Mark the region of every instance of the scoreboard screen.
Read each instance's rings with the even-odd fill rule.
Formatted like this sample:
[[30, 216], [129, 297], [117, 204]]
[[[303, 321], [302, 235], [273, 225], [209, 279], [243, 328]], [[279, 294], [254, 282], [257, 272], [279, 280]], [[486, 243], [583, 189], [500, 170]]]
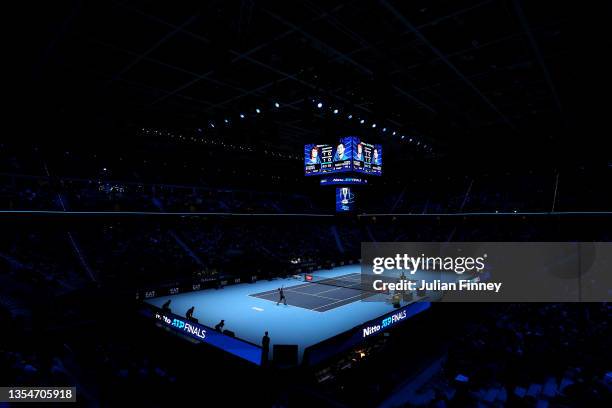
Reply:
[[353, 169], [357, 172], [361, 172], [373, 175], [381, 175], [382, 171], [382, 146], [379, 144], [372, 144], [361, 141], [358, 137], [353, 137], [354, 146], [353, 157]]
[[332, 165], [332, 146], [323, 144], [316, 145], [314, 144], [305, 145], [304, 153], [305, 159], [305, 175], [317, 175], [331, 171]]
[[351, 171], [352, 167], [352, 159], [353, 145], [354, 137], [344, 137], [346, 138], [341, 138], [336, 146], [334, 146], [333, 165], [332, 172], [338, 172]]
[[382, 171], [382, 146], [379, 144], [374, 145], [361, 141], [359, 137], [351, 136], [339, 138], [337, 143], [333, 145], [325, 144], [308, 144], [304, 146], [305, 175], [309, 176], [314, 175], [322, 175], [332, 173], [350, 172], [354, 171], [374, 175], [381, 175]]

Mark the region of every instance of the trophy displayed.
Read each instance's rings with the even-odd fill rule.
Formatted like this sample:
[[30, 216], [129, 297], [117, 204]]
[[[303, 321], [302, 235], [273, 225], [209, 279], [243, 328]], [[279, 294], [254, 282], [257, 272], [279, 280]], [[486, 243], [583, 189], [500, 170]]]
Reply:
[[341, 190], [342, 196], [342, 204], [348, 204], [348, 202], [349, 188], [345, 187], [344, 186]]

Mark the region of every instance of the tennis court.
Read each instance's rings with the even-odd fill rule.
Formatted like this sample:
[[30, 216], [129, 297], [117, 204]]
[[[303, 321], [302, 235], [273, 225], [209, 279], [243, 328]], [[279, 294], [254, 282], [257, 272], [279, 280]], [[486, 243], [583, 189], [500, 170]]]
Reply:
[[[350, 265], [327, 270], [320, 270], [312, 273], [325, 281], [312, 283], [292, 278], [276, 279], [271, 281], [263, 280], [252, 283], [231, 285], [221, 289], [210, 289], [146, 299], [146, 302], [158, 307], [168, 300], [172, 301], [170, 306], [174, 314], [183, 315], [190, 307], [195, 306], [194, 316], [203, 324], [213, 328], [221, 319], [225, 320], [225, 328], [233, 331], [236, 337], [259, 345], [264, 332], [268, 331], [271, 339], [271, 352], [275, 344], [298, 344], [300, 359], [305, 348], [316, 344], [397, 309], [389, 301], [359, 301], [363, 298], [370, 300], [378, 300], [377, 295], [387, 299], [388, 295], [378, 295], [360, 290], [361, 265]], [[276, 305], [278, 298], [277, 288], [284, 287], [289, 306]], [[413, 303], [416, 311], [429, 306], [424, 302], [402, 302], [402, 307]], [[340, 284], [352, 287], [337, 287], [330, 284]]]
[[[362, 288], [361, 273], [352, 273], [318, 281], [314, 280], [300, 285], [287, 287], [283, 288], [288, 306], [295, 306], [306, 309], [319, 312], [324, 312], [330, 310], [364, 299], [383, 295], [364, 290]], [[274, 302], [278, 302], [279, 298], [278, 288], [250, 295], [250, 296]], [[304, 275], [315, 279], [312, 275]], [[279, 307], [285, 306], [282, 302]]]

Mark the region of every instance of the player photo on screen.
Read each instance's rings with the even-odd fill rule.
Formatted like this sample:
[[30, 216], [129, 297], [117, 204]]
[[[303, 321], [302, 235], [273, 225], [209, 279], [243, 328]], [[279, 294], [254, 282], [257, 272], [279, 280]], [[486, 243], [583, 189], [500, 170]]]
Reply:
[[306, 153], [307, 153], [306, 160], [306, 164], [319, 164], [321, 163], [321, 159], [319, 153], [319, 147], [315, 145], [311, 145], [311, 146]]
[[307, 144], [304, 148], [305, 175], [315, 175], [325, 171], [329, 166], [328, 162], [330, 161], [331, 146], [327, 145]]
[[372, 175], [381, 175], [382, 169], [382, 147], [380, 144], [374, 145], [366, 142], [355, 136], [351, 137], [353, 145], [352, 156], [352, 170], [356, 172], [366, 173]]
[[382, 163], [382, 149], [380, 145], [375, 145], [375, 146], [372, 153], [372, 161], [371, 161], [373, 165], [381, 165]]
[[360, 138], [353, 136], [353, 155], [352, 166], [354, 171], [360, 172], [364, 172], [364, 163], [366, 159], [366, 148], [365, 144], [361, 142]]
[[335, 162], [345, 161], [351, 159], [352, 137], [346, 137], [340, 139], [339, 143], [336, 145], [333, 160]]
[[353, 155], [353, 159], [356, 161], [362, 161], [364, 160], [363, 145], [361, 142], [357, 142], [355, 145], [354, 153]]
[[354, 210], [355, 198], [354, 194], [351, 189], [352, 188], [347, 187], [342, 187], [340, 188], [336, 188], [336, 212], [348, 212]]
[[345, 137], [340, 139], [338, 143], [334, 146], [333, 159], [333, 168], [330, 170], [336, 172], [350, 171], [352, 163], [353, 143], [353, 137]]
[[383, 152], [382, 147], [380, 144], [376, 144], [373, 148], [371, 158], [371, 170], [372, 174], [381, 174], [382, 170], [382, 163], [383, 159], [382, 158]]

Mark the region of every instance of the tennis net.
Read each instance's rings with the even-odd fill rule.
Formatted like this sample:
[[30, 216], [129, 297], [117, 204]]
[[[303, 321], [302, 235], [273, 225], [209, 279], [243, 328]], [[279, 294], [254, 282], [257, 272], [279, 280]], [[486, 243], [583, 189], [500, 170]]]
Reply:
[[371, 280], [366, 276], [356, 273], [338, 276], [335, 277], [323, 276], [311, 273], [306, 273], [304, 276], [304, 281], [314, 283], [357, 290], [376, 293], [388, 293], [388, 291], [378, 291], [374, 289]]

